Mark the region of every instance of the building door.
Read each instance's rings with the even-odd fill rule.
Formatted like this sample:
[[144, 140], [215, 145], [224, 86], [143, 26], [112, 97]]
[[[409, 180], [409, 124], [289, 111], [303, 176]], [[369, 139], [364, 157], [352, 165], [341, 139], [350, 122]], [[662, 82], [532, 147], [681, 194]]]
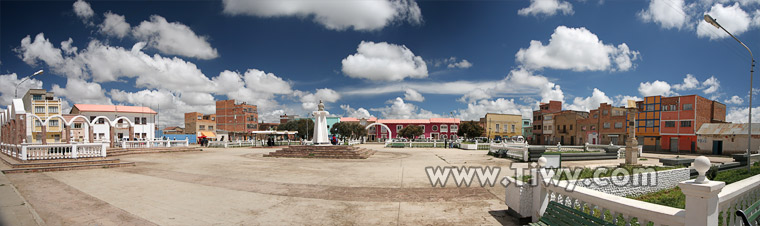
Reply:
[[660, 140], [660, 139], [658, 136], [655, 140], [656, 145], [655, 146], [655, 151], [659, 151], [657, 152], [661, 151]]
[[618, 143], [618, 136], [610, 136], [611, 143], [617, 145]]
[[712, 154], [715, 155], [722, 155], [722, 150], [723, 144], [722, 146], [722, 141], [713, 141]]
[[571, 136], [570, 141], [570, 145], [574, 145], [575, 143], [575, 137], [573, 136]]
[[678, 152], [678, 138], [674, 138], [676, 137], [670, 139], [670, 151], [673, 152]]

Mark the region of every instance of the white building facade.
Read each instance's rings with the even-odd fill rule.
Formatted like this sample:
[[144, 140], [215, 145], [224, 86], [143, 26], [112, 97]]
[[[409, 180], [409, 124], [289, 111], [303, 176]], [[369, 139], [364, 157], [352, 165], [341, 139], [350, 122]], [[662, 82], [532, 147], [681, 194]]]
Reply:
[[[76, 104], [72, 107], [71, 114], [82, 115], [86, 117], [91, 124], [92, 122], [94, 140], [103, 142], [107, 141], [138, 140], [155, 140], [155, 121], [157, 113], [148, 107], [106, 105]], [[114, 128], [113, 137], [110, 136], [112, 127]]]

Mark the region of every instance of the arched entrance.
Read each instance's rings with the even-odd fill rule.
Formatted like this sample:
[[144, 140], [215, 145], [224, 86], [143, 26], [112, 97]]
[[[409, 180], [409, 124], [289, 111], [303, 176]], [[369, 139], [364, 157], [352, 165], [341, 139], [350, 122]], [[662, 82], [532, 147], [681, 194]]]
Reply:
[[[372, 123], [366, 126], [365, 129], [369, 130], [372, 126], [374, 126], [378, 125], [384, 128], [388, 131], [388, 137], [387, 137], [384, 139], [392, 138], [392, 132], [390, 128], [386, 125], [382, 123], [379, 123], [375, 122], [377, 123]], [[382, 139], [382, 137], [380, 137], [377, 139]]]

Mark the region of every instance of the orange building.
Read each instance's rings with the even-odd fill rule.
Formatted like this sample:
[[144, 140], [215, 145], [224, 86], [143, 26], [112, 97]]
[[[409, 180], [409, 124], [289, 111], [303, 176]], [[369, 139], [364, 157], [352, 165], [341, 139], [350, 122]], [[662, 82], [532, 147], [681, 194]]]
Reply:
[[639, 144], [643, 146], [643, 151], [660, 151], [661, 142], [660, 137], [660, 121], [661, 107], [662, 96], [650, 96], [649, 97], [645, 97], [643, 101], [638, 101], [637, 104], [636, 125], [636, 129], [635, 134]]

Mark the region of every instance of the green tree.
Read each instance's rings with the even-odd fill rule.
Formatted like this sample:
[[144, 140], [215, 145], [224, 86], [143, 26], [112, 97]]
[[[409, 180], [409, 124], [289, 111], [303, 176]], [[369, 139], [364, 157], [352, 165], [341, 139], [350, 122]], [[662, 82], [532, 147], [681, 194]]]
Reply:
[[330, 130], [331, 134], [340, 136], [341, 138], [346, 139], [348, 138], [353, 139], [359, 138], [367, 135], [367, 131], [364, 127], [357, 123], [345, 122], [340, 122], [333, 124]]
[[472, 121], [468, 121], [466, 122], [462, 122], [459, 126], [459, 128], [457, 134], [458, 136], [463, 137], [469, 139], [480, 136], [484, 133], [485, 129], [477, 123]]
[[400, 136], [410, 139], [413, 139], [418, 137], [424, 133], [423, 128], [420, 126], [414, 125], [410, 125], [403, 128], [398, 132]]
[[[311, 140], [313, 136], [314, 122], [310, 119], [298, 119], [296, 120], [290, 120], [284, 124], [280, 124], [277, 128], [277, 130], [298, 131], [298, 136], [302, 138], [307, 140]], [[308, 131], [308, 137], [304, 137], [307, 135], [307, 129]]]

